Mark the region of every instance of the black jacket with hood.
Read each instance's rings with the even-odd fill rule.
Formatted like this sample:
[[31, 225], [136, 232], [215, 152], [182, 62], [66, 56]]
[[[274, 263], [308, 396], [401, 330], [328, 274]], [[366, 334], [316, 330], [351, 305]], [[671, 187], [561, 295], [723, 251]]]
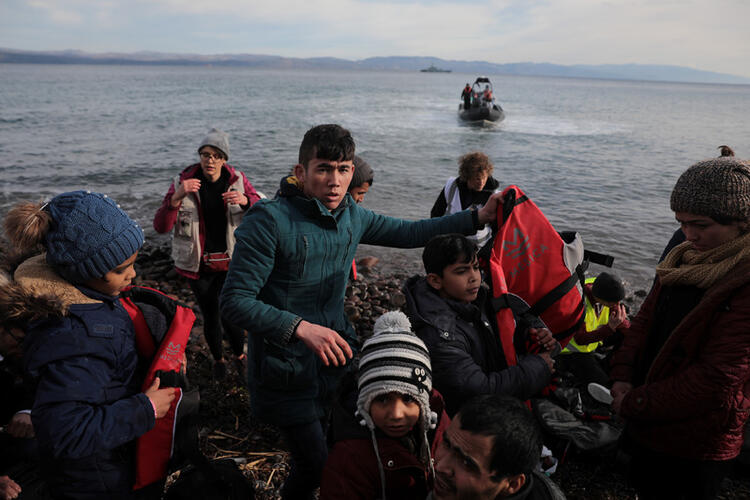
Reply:
[[415, 332], [425, 343], [430, 353], [433, 373], [433, 385], [444, 397], [448, 414], [453, 417], [463, 402], [476, 395], [487, 394], [502, 394], [514, 396], [523, 400], [528, 399], [548, 385], [551, 373], [544, 360], [538, 355], [518, 355], [518, 365], [508, 367], [494, 323], [484, 310], [487, 291], [482, 287], [476, 301], [468, 304], [441, 298], [422, 276], [414, 276], [405, 283], [404, 290], [407, 300], [406, 310]]

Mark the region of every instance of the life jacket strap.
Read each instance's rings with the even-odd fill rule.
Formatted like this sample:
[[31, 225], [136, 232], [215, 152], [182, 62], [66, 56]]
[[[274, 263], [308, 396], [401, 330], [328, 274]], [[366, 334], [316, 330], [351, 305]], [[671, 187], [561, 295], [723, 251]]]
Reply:
[[554, 303], [559, 300], [573, 288], [578, 283], [584, 284], [585, 280], [585, 271], [588, 266], [588, 261], [584, 260], [581, 264], [577, 265], [573, 274], [561, 283], [551, 290], [543, 297], [536, 302], [530, 309], [530, 313], [536, 315], [540, 315], [549, 307]]
[[612, 267], [614, 262], [614, 258], [613, 256], [589, 250], [584, 250], [584, 260], [597, 264], [608, 267]]

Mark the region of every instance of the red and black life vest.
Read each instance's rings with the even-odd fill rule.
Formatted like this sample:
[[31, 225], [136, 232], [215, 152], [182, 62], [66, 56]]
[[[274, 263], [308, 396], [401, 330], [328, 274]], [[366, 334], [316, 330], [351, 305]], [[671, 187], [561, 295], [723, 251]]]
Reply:
[[[558, 233], [537, 206], [517, 186], [510, 186], [503, 191], [503, 206], [498, 206], [497, 221], [498, 230], [494, 238], [488, 263], [492, 292], [492, 302], [504, 355], [509, 366], [517, 364], [515, 340], [530, 327], [547, 327], [564, 348], [583, 320], [584, 304], [582, 289], [578, 284], [583, 281], [585, 268], [583, 245], [577, 233]], [[530, 351], [535, 351], [535, 346], [529, 346]]]
[[[133, 286], [121, 293], [121, 302], [131, 318], [135, 327], [136, 347], [140, 356], [152, 360], [142, 386], [143, 391], [149, 388], [157, 376], [161, 377], [160, 387], [175, 387], [176, 395], [167, 414], [156, 421], [152, 429], [138, 438], [136, 444], [136, 480], [133, 489], [139, 489], [166, 477], [168, 464], [173, 451], [175, 428], [185, 385], [184, 377], [181, 376], [181, 365], [195, 316], [191, 309], [159, 291], [150, 288]], [[163, 325], [166, 318], [167, 331], [156, 331], [159, 324]], [[150, 321], [155, 314], [163, 317], [162, 321]], [[141, 304], [148, 304], [150, 308], [144, 308]]]

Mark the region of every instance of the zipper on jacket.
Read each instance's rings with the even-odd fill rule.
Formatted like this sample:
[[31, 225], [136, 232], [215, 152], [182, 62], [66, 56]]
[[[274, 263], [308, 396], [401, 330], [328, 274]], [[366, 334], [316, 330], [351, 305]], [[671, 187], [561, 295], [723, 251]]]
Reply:
[[352, 234], [351, 227], [347, 229], [348, 236], [348, 240], [346, 245], [344, 254], [342, 260], [342, 266], [347, 266], [351, 267], [351, 263], [347, 260], [348, 253], [352, 243]]

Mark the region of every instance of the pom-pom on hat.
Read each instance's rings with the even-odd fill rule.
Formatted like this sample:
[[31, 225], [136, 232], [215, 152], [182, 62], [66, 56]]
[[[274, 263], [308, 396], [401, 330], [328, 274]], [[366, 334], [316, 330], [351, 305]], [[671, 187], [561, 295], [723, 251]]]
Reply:
[[594, 296], [599, 299], [609, 302], [618, 302], [624, 299], [625, 293], [624, 287], [619, 279], [615, 276], [605, 272], [603, 272], [598, 275], [593, 284], [591, 289]]
[[410, 331], [411, 325], [407, 317], [401, 311], [392, 311], [382, 315], [375, 322], [373, 336], [364, 342], [359, 363], [357, 413], [363, 420], [363, 424], [371, 429], [375, 427], [369, 412], [373, 399], [383, 394], [394, 392], [410, 395], [420, 405], [422, 431], [434, 427], [437, 417], [430, 411], [429, 400], [432, 388], [432, 374], [429, 353], [424, 343]]
[[144, 241], [143, 230], [110, 198], [105, 195], [88, 191], [74, 191], [61, 194], [53, 198], [44, 209], [48, 211], [52, 219], [52, 225], [44, 240], [47, 252], [46, 260], [61, 276], [72, 283], [81, 284], [93, 279], [101, 277], [122, 263], [139, 250]]
[[353, 159], [354, 170], [351, 182], [350, 181], [349, 189], [361, 186], [366, 182], [372, 184], [374, 176], [373, 171], [369, 164], [363, 159], [356, 154]]
[[203, 147], [210, 146], [221, 151], [228, 161], [229, 155], [229, 138], [228, 134], [216, 128], [212, 128], [208, 133], [201, 143], [198, 149], [199, 153]]
[[744, 220], [750, 218], [750, 167], [742, 161], [732, 156], [726, 156], [697, 163], [685, 171], [679, 178], [671, 194], [670, 207], [674, 211], [706, 216], [716, 219], [733, 219]]

